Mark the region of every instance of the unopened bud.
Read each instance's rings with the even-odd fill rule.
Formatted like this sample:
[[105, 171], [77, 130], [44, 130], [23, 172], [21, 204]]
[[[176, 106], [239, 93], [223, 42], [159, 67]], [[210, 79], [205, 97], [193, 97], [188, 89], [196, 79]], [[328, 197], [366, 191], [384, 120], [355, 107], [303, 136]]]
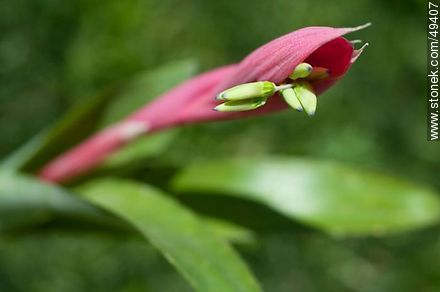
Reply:
[[292, 88], [290, 88], [280, 91], [280, 93], [286, 102], [294, 109], [301, 112], [303, 109], [301, 104]]
[[300, 64], [296, 66], [293, 72], [289, 77], [290, 79], [294, 80], [307, 77], [311, 73], [313, 68], [310, 64], [306, 63], [300, 63]]
[[256, 109], [262, 106], [266, 103], [266, 98], [259, 98], [255, 99], [250, 99], [235, 101], [228, 101], [219, 105], [214, 108], [214, 110], [222, 112], [230, 112], [247, 111]]
[[307, 82], [305, 81], [301, 81], [296, 84], [293, 89], [296, 95], [304, 110], [309, 116], [313, 116], [315, 114], [317, 105], [317, 97], [313, 90], [312, 86]]
[[216, 98], [218, 100], [237, 101], [255, 98], [265, 98], [275, 93], [276, 86], [274, 83], [267, 81], [258, 81], [260, 82], [255, 82], [238, 85], [234, 87], [228, 89], [218, 94]]

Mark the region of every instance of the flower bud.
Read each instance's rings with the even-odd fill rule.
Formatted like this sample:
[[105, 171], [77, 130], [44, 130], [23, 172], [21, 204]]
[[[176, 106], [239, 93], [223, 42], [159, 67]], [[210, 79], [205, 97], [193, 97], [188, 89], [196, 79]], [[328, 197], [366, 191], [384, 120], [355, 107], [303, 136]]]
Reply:
[[234, 101], [228, 101], [219, 105], [214, 108], [214, 110], [222, 112], [230, 112], [247, 111], [256, 109], [262, 106], [266, 103], [266, 98], [253, 98], [255, 99], [250, 99]]
[[228, 89], [218, 94], [216, 98], [218, 100], [237, 101], [255, 98], [265, 98], [275, 93], [276, 87], [274, 83], [267, 81], [258, 81], [260, 82], [255, 82], [242, 84]]
[[306, 63], [300, 63], [300, 64], [296, 66], [293, 72], [289, 77], [290, 79], [294, 80], [307, 77], [311, 73], [313, 68], [310, 64]]
[[295, 93], [295, 94], [302, 106], [304, 110], [309, 116], [313, 116], [315, 113], [317, 105], [317, 97], [313, 90], [312, 86], [307, 82], [305, 81], [300, 81], [295, 85], [293, 89]]
[[292, 88], [288, 88], [280, 91], [281, 96], [283, 97], [286, 102], [290, 106], [294, 109], [301, 112], [303, 110], [302, 106], [297, 97], [293, 89]]

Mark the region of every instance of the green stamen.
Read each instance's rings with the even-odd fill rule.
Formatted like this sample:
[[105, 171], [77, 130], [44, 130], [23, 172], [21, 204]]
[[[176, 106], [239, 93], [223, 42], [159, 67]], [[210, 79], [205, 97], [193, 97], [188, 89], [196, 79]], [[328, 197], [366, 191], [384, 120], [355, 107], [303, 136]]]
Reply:
[[290, 106], [294, 109], [301, 112], [303, 111], [303, 108], [293, 89], [291, 88], [286, 89], [281, 91], [280, 92], [282, 96], [286, 102]]
[[306, 63], [300, 63], [300, 64], [296, 66], [293, 72], [289, 77], [290, 79], [295, 80], [301, 78], [306, 78], [311, 73], [313, 68], [310, 64]]
[[313, 116], [315, 114], [317, 105], [317, 97], [313, 90], [312, 86], [307, 82], [305, 81], [300, 81], [295, 85], [293, 89], [301, 105], [304, 110], [309, 116]]
[[248, 83], [235, 86], [222, 92], [218, 94], [216, 98], [217, 100], [234, 101], [244, 100], [248, 99], [257, 98], [265, 98], [275, 93], [276, 87], [274, 83], [267, 81], [260, 81], [258, 82]]
[[219, 105], [214, 108], [214, 110], [222, 112], [228, 112], [247, 111], [257, 109], [265, 104], [267, 100], [266, 98], [256, 98], [254, 99], [250, 99], [234, 101], [228, 101]]

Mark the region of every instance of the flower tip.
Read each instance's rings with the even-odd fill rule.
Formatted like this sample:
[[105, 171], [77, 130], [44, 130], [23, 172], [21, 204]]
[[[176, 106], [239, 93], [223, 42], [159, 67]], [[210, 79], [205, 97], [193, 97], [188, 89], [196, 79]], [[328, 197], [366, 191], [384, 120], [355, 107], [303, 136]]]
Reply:
[[304, 110], [307, 115], [307, 116], [312, 117], [315, 115], [316, 111], [316, 106], [315, 108], [311, 108], [307, 106], [304, 107], [305, 110]]
[[364, 49], [368, 46], [369, 46], [369, 43], [365, 43], [360, 49], [356, 50], [353, 51], [352, 57], [350, 61], [352, 63], [354, 63], [359, 57], [362, 53]]
[[366, 23], [362, 25], [351, 28], [350, 27], [350, 32], [353, 32], [358, 31], [364, 29], [372, 25], [372, 24], [373, 23], [370, 22]]
[[305, 113], [310, 117], [314, 117], [316, 112], [317, 111], [310, 111]]

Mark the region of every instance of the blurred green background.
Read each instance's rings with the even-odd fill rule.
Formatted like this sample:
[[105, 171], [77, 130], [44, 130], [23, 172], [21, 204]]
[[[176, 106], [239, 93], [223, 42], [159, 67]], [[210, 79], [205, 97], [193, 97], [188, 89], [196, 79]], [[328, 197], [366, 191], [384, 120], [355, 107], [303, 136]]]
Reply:
[[[426, 142], [425, 75], [426, 61], [425, 0], [394, 1], [368, 0], [352, 1], [298, 0], [248, 1], [243, 0], [225, 1], [130, 0], [118, 1], [2, 0], [0, 12], [0, 158], [5, 157], [42, 129], [51, 124], [69, 108], [108, 87], [128, 80], [139, 72], [174, 61], [190, 59], [196, 62], [200, 72], [225, 64], [236, 62], [260, 45], [282, 34], [309, 25], [355, 26], [371, 21], [374, 26], [347, 37], [367, 41], [371, 44], [345, 78], [319, 100], [317, 115], [311, 119], [302, 114], [288, 111], [258, 118], [185, 127], [160, 161], [163, 165], [176, 165], [227, 157], [256, 157], [268, 155], [289, 155], [339, 161], [370, 169], [377, 169], [440, 189], [439, 171], [440, 153], [438, 145]], [[440, 239], [438, 226], [423, 230], [381, 238], [337, 239], [312, 231], [270, 230], [258, 235], [257, 244], [238, 248], [267, 291], [440, 291]], [[136, 238], [118, 238], [106, 235], [52, 232], [21, 236], [0, 236], [0, 291], [192, 291], [161, 256]]]

